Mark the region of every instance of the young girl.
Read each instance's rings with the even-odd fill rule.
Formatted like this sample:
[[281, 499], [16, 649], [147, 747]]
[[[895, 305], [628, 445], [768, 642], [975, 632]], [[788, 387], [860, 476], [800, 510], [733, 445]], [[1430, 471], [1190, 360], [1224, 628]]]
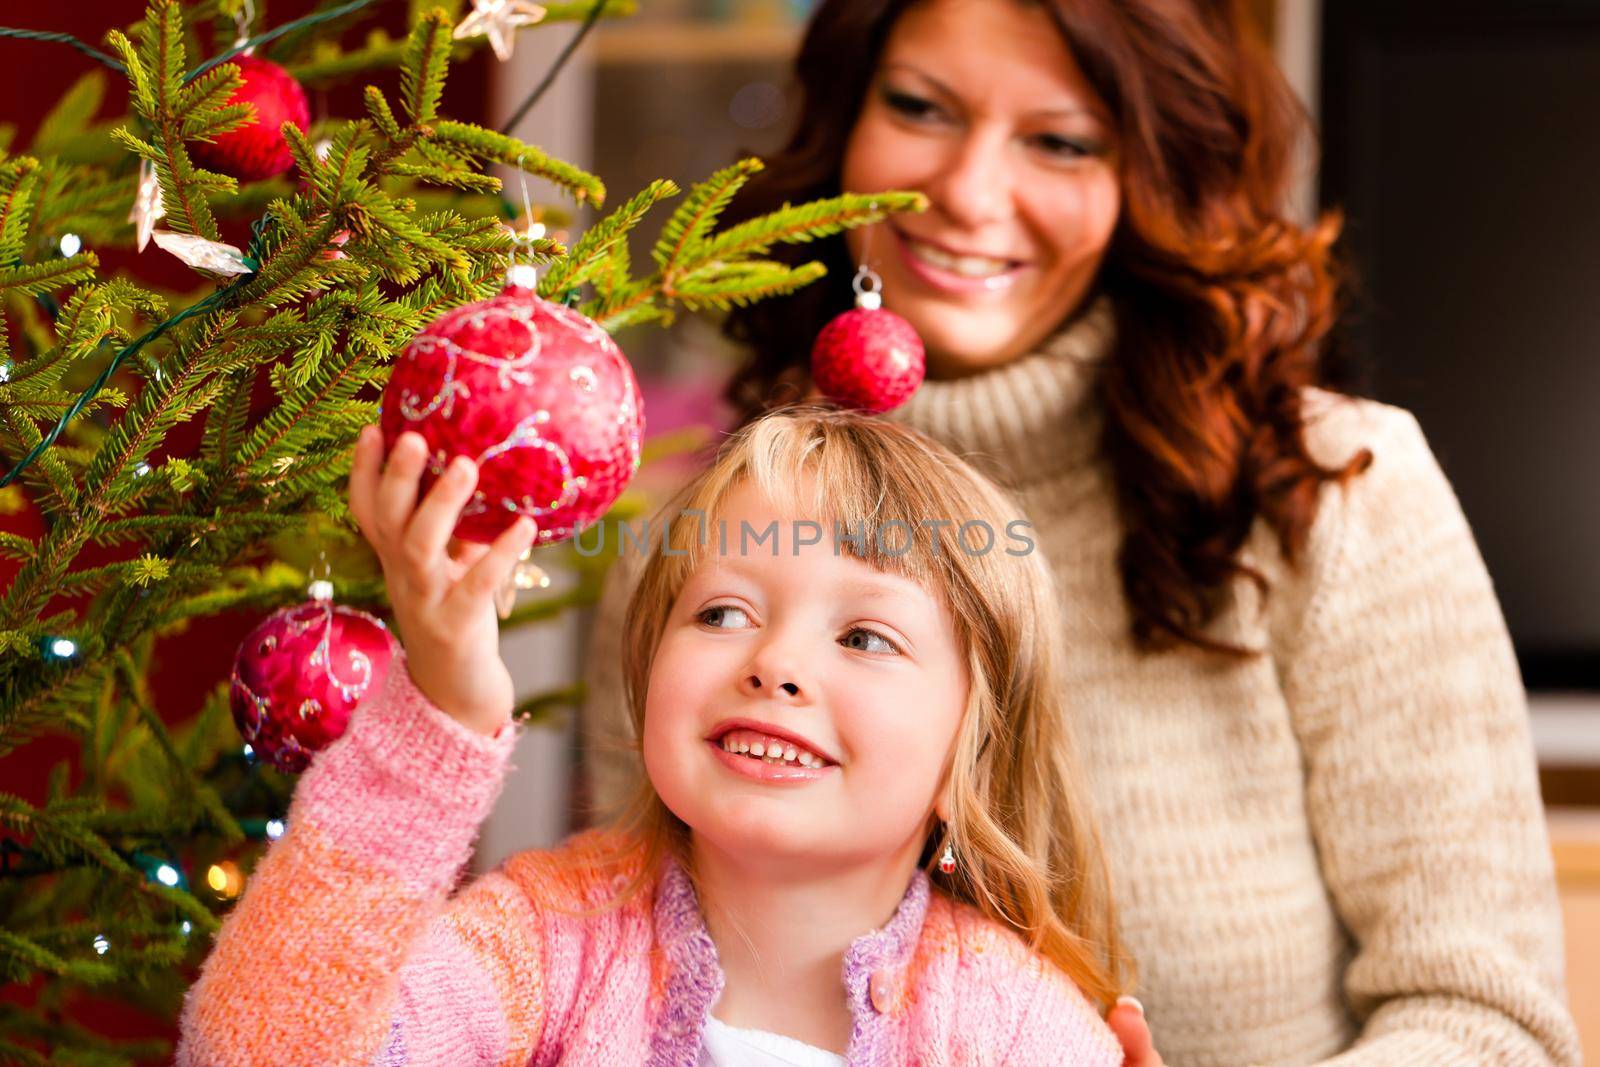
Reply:
[[998, 488], [920, 433], [877, 418], [808, 405], [780, 410], [745, 427], [626, 550], [650, 552], [629, 611], [623, 671], [649, 781], [618, 825], [578, 833], [553, 850], [525, 852], [450, 895], [503, 778], [514, 739], [510, 678], [496, 651], [494, 593], [533, 534], [525, 519], [490, 546], [449, 547], [450, 530], [476, 479], [465, 460], [417, 503], [423, 448], [416, 434], [400, 438], [380, 475], [381, 447], [370, 427], [356, 447], [350, 507], [381, 559], [406, 649], [391, 665], [384, 688], [301, 778], [283, 837], [269, 848], [186, 1000], [180, 1064], [1025, 1064], [1120, 1065], [1123, 1051], [1100, 1015], [1126, 986], [1100, 844], [1079, 792], [1057, 680], [1055, 596], [1032, 530]]

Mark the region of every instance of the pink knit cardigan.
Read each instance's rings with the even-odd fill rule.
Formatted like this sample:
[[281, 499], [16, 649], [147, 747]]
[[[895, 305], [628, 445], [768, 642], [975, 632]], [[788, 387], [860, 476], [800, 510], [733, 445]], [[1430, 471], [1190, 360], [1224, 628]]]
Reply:
[[[401, 655], [391, 666], [383, 690], [357, 712], [346, 736], [319, 755], [298, 785], [285, 835], [269, 848], [185, 999], [177, 1061], [186, 1065], [476, 1064], [667, 1065], [695, 1067], [705, 1018], [721, 993], [723, 976], [690, 879], [672, 859], [628, 902], [582, 918], [560, 912], [605, 904], [638, 866], [618, 833], [596, 830], [575, 835], [555, 850], [523, 852], [451, 896], [478, 829], [499, 790], [515, 738], [510, 726], [491, 739], [457, 724], [414, 688]], [[846, 1059], [853, 1065], [1051, 1064], [1116, 1067], [1123, 1059], [1114, 1035], [1074, 984], [1008, 929], [931, 889], [927, 875], [918, 870], [893, 918], [849, 946], [841, 976], [854, 1022]]]

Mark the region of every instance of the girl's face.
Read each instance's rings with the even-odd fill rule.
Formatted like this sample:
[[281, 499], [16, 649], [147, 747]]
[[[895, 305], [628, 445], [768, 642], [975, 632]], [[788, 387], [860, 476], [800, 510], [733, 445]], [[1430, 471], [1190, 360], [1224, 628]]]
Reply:
[[930, 209], [847, 232], [848, 247], [858, 265], [865, 251], [884, 284], [884, 305], [906, 318], [925, 341], [931, 377], [961, 377], [1008, 361], [1037, 347], [1087, 295], [1113, 232], [1120, 206], [1115, 140], [1109, 118], [1043, 7], [1011, 0], [922, 0], [895, 22], [846, 147], [840, 181], [845, 192], [915, 189], [929, 197]]
[[[680, 593], [661, 637], [648, 685], [642, 754], [651, 781], [666, 805], [691, 828], [700, 844], [802, 876], [909, 854], [914, 863], [933, 815], [967, 697], [968, 677], [952, 618], [942, 602], [910, 579], [879, 572], [845, 552], [833, 553], [832, 530], [824, 528], [819, 544], [793, 546], [818, 534], [780, 513], [747, 480], [723, 501], [728, 547], [722, 554], [716, 523], [707, 529], [707, 556]], [[777, 553], [772, 539], [754, 542], [775, 523]], [[743, 553], [738, 542], [747, 522], [751, 534]], [[781, 747], [785, 762], [770, 762]], [[903, 538], [893, 527], [884, 537]]]

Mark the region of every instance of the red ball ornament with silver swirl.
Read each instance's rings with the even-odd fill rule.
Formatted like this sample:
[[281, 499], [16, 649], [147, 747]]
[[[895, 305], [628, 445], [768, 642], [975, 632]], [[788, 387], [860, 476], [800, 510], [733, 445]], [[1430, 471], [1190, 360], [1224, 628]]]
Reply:
[[356, 706], [382, 686], [397, 644], [382, 622], [370, 614], [332, 602], [332, 582], [321, 579], [311, 582], [308, 601], [279, 611], [262, 621], [241, 643], [230, 678], [230, 708], [237, 727], [256, 755], [287, 773], [298, 773], [309, 765], [313, 754], [342, 735]]
[[[538, 297], [534, 268], [525, 264], [511, 267], [504, 289], [497, 296], [448, 311], [418, 334], [396, 362], [382, 398], [380, 420], [387, 450], [407, 430], [419, 432], [428, 444], [428, 459], [418, 494], [425, 495], [455, 457], [465, 454], [479, 466], [478, 484], [453, 533], [462, 540], [488, 543], [523, 514], [537, 524], [536, 545], [558, 542], [603, 516], [639, 468], [644, 425], [641, 396], [632, 366], [601, 326], [574, 310]], [[521, 588], [547, 584], [538, 568], [523, 566], [516, 579]]]

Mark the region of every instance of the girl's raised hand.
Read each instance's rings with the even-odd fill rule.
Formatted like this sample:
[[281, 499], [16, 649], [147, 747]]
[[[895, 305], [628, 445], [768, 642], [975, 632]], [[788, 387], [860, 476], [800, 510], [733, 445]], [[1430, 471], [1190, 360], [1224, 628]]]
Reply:
[[421, 435], [411, 431], [400, 435], [384, 464], [381, 433], [376, 426], [366, 426], [358, 437], [349, 485], [349, 508], [381, 562], [395, 617], [403, 637], [409, 674], [420, 691], [456, 720], [485, 734], [494, 734], [509, 720], [515, 697], [510, 675], [498, 652], [498, 621], [494, 598], [537, 533], [533, 521], [522, 516], [490, 545], [453, 542], [450, 535], [477, 482], [477, 466], [468, 457], [457, 457], [419, 504], [419, 480], [425, 465], [427, 445]]

